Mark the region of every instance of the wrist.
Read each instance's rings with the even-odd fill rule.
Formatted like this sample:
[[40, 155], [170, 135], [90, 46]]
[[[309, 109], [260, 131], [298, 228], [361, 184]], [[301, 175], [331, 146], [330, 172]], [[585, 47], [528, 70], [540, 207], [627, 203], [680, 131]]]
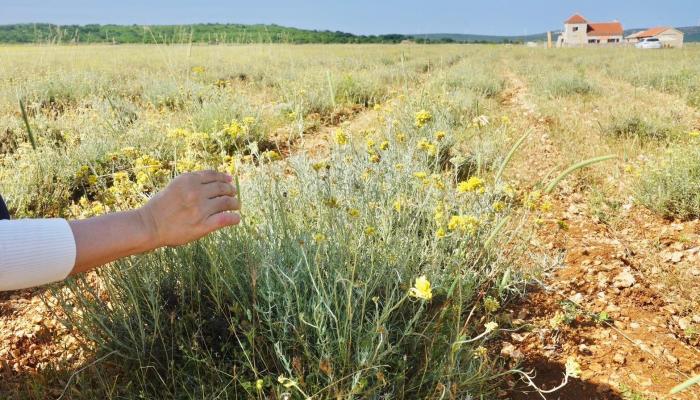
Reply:
[[150, 210], [145, 206], [138, 209], [128, 212], [133, 214], [135, 224], [138, 228], [137, 229], [136, 239], [139, 244], [139, 252], [146, 252], [163, 246], [164, 244], [160, 243], [157, 224], [155, 218]]

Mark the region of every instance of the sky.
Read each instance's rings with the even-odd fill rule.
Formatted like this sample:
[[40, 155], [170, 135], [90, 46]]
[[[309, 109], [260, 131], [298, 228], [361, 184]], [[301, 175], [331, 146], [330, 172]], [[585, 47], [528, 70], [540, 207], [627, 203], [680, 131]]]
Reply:
[[250, 0], [246, 1], [200, 0], [0, 0], [0, 24], [43, 22], [62, 24], [112, 23], [117, 24], [184, 24], [210, 22], [229, 23], [270, 23], [307, 29], [336, 30], [358, 34], [374, 34], [397, 33], [409, 34], [432, 33], [465, 33], [495, 35], [521, 35], [561, 29], [563, 21], [575, 12], [582, 13], [590, 22], [620, 20], [626, 28], [639, 28], [659, 25], [682, 26], [700, 25], [700, 0], [637, 0], [633, 1], [595, 0], [493, 0], [481, 1], [459, 0], [345, 0]]

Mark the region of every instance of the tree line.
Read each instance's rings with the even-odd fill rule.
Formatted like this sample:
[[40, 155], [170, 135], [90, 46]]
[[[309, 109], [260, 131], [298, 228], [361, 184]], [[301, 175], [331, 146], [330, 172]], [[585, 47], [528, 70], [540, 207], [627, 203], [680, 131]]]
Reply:
[[51, 43], [55, 44], [100, 43], [125, 44], [130, 43], [155, 43], [164, 44], [187, 43], [230, 44], [263, 43], [286, 43], [293, 44], [316, 43], [399, 43], [405, 41], [413, 41], [419, 43], [453, 43], [458, 41], [448, 38], [418, 38], [408, 35], [397, 34], [375, 35], [358, 35], [337, 31], [306, 30], [275, 25], [212, 24], [176, 25], [157, 25], [153, 26], [137, 25], [101, 25], [97, 24], [81, 25], [59, 25], [43, 23], [0, 25], [0, 43]]

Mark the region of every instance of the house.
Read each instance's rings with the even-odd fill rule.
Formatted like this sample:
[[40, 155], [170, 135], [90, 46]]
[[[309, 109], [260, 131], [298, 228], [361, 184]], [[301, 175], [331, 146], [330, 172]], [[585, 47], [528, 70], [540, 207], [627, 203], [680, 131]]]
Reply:
[[597, 23], [587, 21], [584, 17], [579, 14], [575, 14], [564, 22], [564, 30], [558, 38], [557, 43], [557, 47], [578, 47], [604, 45], [616, 45], [623, 43], [624, 33], [622, 24], [617, 21]]
[[636, 43], [643, 39], [650, 38], [658, 38], [664, 47], [682, 48], [684, 41], [684, 33], [681, 31], [671, 27], [655, 27], [639, 32], [635, 33], [626, 37], [626, 40], [631, 43]]

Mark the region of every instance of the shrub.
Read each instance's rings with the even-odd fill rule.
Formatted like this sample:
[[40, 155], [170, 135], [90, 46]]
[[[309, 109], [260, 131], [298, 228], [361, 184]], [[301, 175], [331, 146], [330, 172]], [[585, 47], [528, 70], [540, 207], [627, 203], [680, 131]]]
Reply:
[[614, 117], [610, 124], [606, 129], [607, 133], [617, 138], [637, 138], [643, 140], [657, 140], [669, 138], [673, 132], [672, 128], [660, 122], [643, 118], [639, 116], [631, 116], [629, 117]]
[[570, 96], [595, 94], [597, 92], [597, 88], [591, 83], [581, 76], [568, 76], [564, 77], [558, 77], [546, 83], [546, 89], [551, 97], [565, 97]]
[[656, 164], [650, 164], [641, 174], [636, 185], [636, 199], [642, 204], [668, 218], [679, 218], [685, 220], [700, 218], [700, 148], [691, 145], [691, 147], [677, 148], [667, 153], [662, 161]]
[[[480, 293], [486, 293], [504, 304], [509, 296], [511, 259], [487, 241], [505, 214], [493, 208], [494, 201], [504, 197], [500, 189], [481, 182], [480, 190], [458, 192], [448, 173], [443, 174], [434, 158], [417, 149], [416, 137], [403, 143], [390, 138], [381, 146], [340, 145], [327, 161], [314, 162], [301, 157], [245, 171], [242, 192], [244, 224], [185, 247], [166, 249], [149, 255], [128, 259], [100, 271], [100, 291], [84, 279], [70, 284], [70, 293], [57, 291], [73, 325], [93, 344], [98, 356], [110, 354], [110, 360], [119, 367], [120, 386], [130, 393], [171, 398], [247, 397], [280, 398], [283, 391], [293, 393], [293, 398], [427, 398], [437, 393], [450, 393], [450, 397], [495, 396], [499, 359], [489, 357], [482, 346], [490, 335], [472, 342], [466, 340], [481, 334], [490, 318], [483, 309]], [[409, 297], [416, 278], [425, 275], [432, 285], [431, 299]]]

